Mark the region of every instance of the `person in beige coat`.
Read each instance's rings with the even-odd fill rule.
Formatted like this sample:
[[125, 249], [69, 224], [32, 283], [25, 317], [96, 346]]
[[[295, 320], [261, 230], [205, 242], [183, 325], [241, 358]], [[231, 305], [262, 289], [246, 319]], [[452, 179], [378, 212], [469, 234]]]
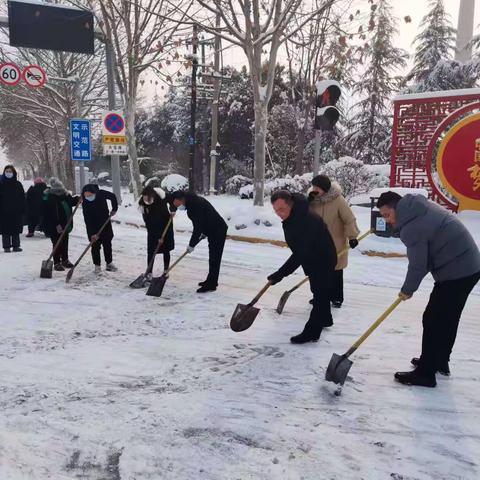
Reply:
[[[312, 188], [308, 198], [310, 202], [310, 210], [321, 217], [326, 224], [335, 244], [336, 249], [338, 254], [349, 246], [354, 249], [358, 244], [357, 238], [360, 232], [358, 228], [355, 216], [342, 194], [341, 188], [336, 182], [332, 182], [326, 175], [318, 175], [312, 179]], [[338, 261], [331, 291], [331, 298], [332, 306], [336, 308], [341, 308], [344, 299], [343, 288], [343, 270], [348, 266], [348, 252], [342, 255], [338, 255]]]

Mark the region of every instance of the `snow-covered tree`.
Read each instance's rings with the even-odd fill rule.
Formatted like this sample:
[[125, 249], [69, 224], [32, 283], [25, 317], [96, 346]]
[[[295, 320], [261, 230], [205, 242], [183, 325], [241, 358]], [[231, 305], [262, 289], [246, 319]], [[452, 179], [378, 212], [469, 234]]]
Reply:
[[390, 2], [386, 0], [380, 0], [375, 4], [371, 4], [370, 31], [366, 44], [361, 48], [362, 62], [365, 70], [361, 72], [353, 90], [355, 94], [363, 98], [354, 107], [354, 113], [352, 119], [352, 129], [349, 134], [348, 143], [354, 157], [368, 164], [379, 163], [385, 163], [390, 155], [391, 139], [391, 119], [392, 111], [391, 100], [393, 95], [399, 89], [402, 79], [398, 74], [398, 70], [405, 67], [407, 55], [405, 51], [394, 46], [393, 40], [396, 33], [395, 20]]

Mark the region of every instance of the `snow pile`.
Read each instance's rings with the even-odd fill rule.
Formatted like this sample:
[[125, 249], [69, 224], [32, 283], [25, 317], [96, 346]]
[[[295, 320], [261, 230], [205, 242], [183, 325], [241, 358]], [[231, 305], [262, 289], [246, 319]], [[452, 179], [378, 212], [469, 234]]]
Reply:
[[187, 190], [189, 185], [187, 179], [181, 175], [177, 174], [170, 174], [163, 179], [161, 183], [161, 188], [170, 193], [180, 190]]
[[[283, 178], [278, 178], [267, 180], [265, 184], [264, 192], [265, 196], [269, 196], [274, 192], [278, 190], [286, 190], [294, 192], [306, 193], [311, 185], [311, 181], [313, 177], [313, 173], [307, 173], [300, 176], [296, 175], [292, 177], [288, 175]], [[253, 193], [254, 189], [253, 185], [246, 185], [239, 190], [239, 194], [240, 198], [245, 199], [253, 198]]]
[[240, 189], [247, 185], [251, 185], [253, 182], [251, 178], [241, 175], [235, 175], [229, 178], [225, 182], [225, 192], [231, 195], [235, 195], [239, 194]]

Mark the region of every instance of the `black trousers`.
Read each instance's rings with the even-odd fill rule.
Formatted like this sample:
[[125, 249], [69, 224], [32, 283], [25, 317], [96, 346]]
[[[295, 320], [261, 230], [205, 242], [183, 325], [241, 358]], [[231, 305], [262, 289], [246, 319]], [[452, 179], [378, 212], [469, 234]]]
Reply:
[[[54, 263], [57, 264], [62, 262], [68, 261], [68, 254], [69, 234], [66, 234], [63, 239], [57, 250], [54, 254], [53, 259], [54, 257]], [[52, 244], [53, 248], [54, 248], [61, 234], [56, 233], [50, 237]]]
[[423, 327], [422, 350], [419, 366], [420, 370], [428, 374], [434, 374], [437, 369], [443, 362], [448, 362], [455, 342], [460, 318], [468, 297], [480, 278], [480, 271], [477, 274], [456, 280], [436, 282], [423, 316]]
[[206, 285], [214, 287], [218, 287], [218, 282], [221, 264], [226, 238], [227, 229], [221, 230], [212, 235], [208, 236], [209, 258], [209, 272], [207, 277], [205, 281]]
[[[154, 254], [161, 236], [161, 233], [154, 233], [148, 232], [147, 237], [147, 265], [149, 264]], [[171, 257], [169, 251], [163, 252], [164, 271], [168, 270], [170, 263]], [[153, 271], [153, 264], [152, 269]]]
[[332, 302], [338, 302], [343, 303], [344, 299], [344, 295], [343, 290], [344, 292], [343, 275], [343, 269], [339, 270], [336, 270], [332, 278], [331, 299]]
[[304, 332], [315, 336], [320, 334], [324, 326], [331, 325], [333, 321], [331, 311], [330, 299], [331, 295], [330, 288], [325, 283], [325, 278], [310, 275], [309, 279], [311, 291], [313, 294], [313, 305], [309, 319], [304, 328]]
[[37, 226], [39, 226], [40, 222], [40, 216], [38, 215], [29, 214], [28, 217], [28, 233], [34, 233]]
[[19, 234], [9, 235], [11, 234], [2, 234], [2, 244], [4, 249], [16, 248], [20, 247], [20, 238]]
[[103, 251], [106, 264], [111, 264], [113, 259], [112, 248], [112, 239], [105, 240], [100, 239], [93, 243], [91, 250], [92, 258], [94, 265], [99, 266], [101, 265], [101, 261], [100, 250], [103, 246]]

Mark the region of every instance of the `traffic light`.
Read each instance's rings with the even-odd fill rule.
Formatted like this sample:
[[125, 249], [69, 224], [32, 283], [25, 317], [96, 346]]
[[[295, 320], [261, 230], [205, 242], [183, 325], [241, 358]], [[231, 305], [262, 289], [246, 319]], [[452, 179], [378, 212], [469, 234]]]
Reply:
[[340, 111], [335, 106], [341, 95], [341, 88], [339, 83], [334, 80], [325, 80], [317, 82], [316, 88], [316, 103], [315, 126], [315, 130], [332, 130], [339, 119], [340, 115]]

